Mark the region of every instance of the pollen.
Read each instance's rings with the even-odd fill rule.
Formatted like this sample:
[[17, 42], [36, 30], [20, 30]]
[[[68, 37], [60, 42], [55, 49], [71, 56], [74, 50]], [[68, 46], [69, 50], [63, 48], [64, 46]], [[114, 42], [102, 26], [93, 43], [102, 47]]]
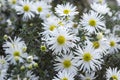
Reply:
[[14, 51], [13, 56], [14, 54], [14, 57], [20, 56], [20, 52], [18, 51]]
[[114, 80], [118, 80], [118, 77], [115, 75], [114, 74], [111, 78]]
[[63, 64], [64, 66], [64, 68], [68, 68], [72, 65], [70, 60], [64, 60]]
[[68, 14], [70, 13], [70, 10], [66, 9], [62, 12], [67, 15]]
[[64, 80], [68, 80], [68, 78], [64, 77], [66, 78], [61, 79]]
[[42, 7], [39, 6], [37, 9], [38, 12], [42, 12]]
[[57, 39], [57, 42], [61, 45], [63, 45], [64, 44], [66, 40], [64, 36], [60, 35], [59, 35]]
[[93, 42], [93, 46], [96, 50], [97, 49], [101, 46], [100, 45], [98, 41], [94, 41], [96, 42]]
[[83, 58], [84, 61], [89, 62], [91, 59], [92, 61], [92, 55], [88, 52], [86, 53], [84, 53]]
[[57, 27], [54, 25], [50, 25], [49, 30], [52, 31]]
[[89, 21], [89, 25], [93, 27], [97, 26], [96, 25], [96, 20], [92, 19], [90, 20]]
[[115, 41], [110, 41], [110, 46], [113, 47], [116, 45]]
[[26, 12], [30, 11], [30, 6], [28, 5], [24, 5], [23, 8], [24, 11]]

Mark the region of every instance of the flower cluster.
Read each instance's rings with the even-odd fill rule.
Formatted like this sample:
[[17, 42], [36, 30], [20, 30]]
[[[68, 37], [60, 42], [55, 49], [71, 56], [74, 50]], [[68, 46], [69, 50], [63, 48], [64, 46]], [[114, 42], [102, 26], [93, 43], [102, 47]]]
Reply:
[[[4, 52], [0, 57], [0, 80], [98, 80], [101, 71], [102, 74], [104, 74], [100, 80], [104, 79], [109, 80], [120, 80], [120, 73], [119, 66], [114, 66], [108, 65], [106, 61], [111, 59], [111, 56], [114, 57], [120, 58], [120, 35], [118, 34], [120, 29], [120, 22], [119, 24], [120, 18], [119, 11], [112, 10], [109, 6], [106, 0], [89, 0], [89, 8], [85, 8], [81, 16], [78, 7], [69, 2], [65, 2], [62, 4], [56, 4], [54, 7], [53, 4], [54, 0], [0, 0], [0, 14], [3, 15], [0, 19], [0, 30], [5, 26], [3, 24], [8, 27], [4, 28], [6, 35], [3, 36], [4, 42], [3, 40], [2, 48]], [[44, 73], [48, 77], [46, 78], [42, 79]], [[53, 70], [53, 76], [49, 72]], [[112, 22], [116, 22], [111, 25], [109, 24]], [[5, 9], [8, 11], [8, 13], [5, 13]], [[9, 14], [6, 18], [5, 16]], [[119, 8], [119, 0], [118, 3]], [[11, 9], [7, 9], [8, 7]], [[104, 72], [102, 73], [102, 69]], [[111, 27], [113, 28], [108, 28]]]

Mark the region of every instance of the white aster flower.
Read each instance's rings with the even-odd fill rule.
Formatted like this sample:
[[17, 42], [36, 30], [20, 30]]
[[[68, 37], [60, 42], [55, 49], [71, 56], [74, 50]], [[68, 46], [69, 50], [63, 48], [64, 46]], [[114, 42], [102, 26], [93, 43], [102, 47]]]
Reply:
[[20, 1], [18, 0], [8, 0], [9, 5], [13, 8], [17, 7], [15, 6], [18, 5], [17, 3]]
[[85, 13], [83, 14], [80, 24], [84, 27], [82, 28], [86, 30], [90, 33], [96, 32], [94, 33], [101, 31], [99, 30], [104, 30], [105, 28], [105, 24], [103, 18], [103, 16], [102, 16], [96, 12], [92, 11], [88, 12], [90, 13]]
[[55, 78], [51, 80], [74, 80], [74, 77], [75, 75], [71, 73], [69, 73], [65, 71], [59, 71], [57, 75], [55, 76], [57, 77], [53, 77]]
[[106, 79], [108, 80], [112, 80], [110, 79], [115, 80], [120, 80], [120, 70], [117, 70], [117, 68], [112, 68], [114, 69], [109, 68], [108, 70], [107, 68], [106, 75]]
[[17, 12], [17, 14], [23, 14], [23, 21], [27, 21], [29, 19], [33, 18], [35, 16], [33, 12], [35, 11], [35, 8], [32, 1], [28, 0], [20, 0], [18, 5], [16, 5], [16, 8], [15, 8]]
[[5, 57], [4, 56], [0, 56], [0, 69], [7, 69], [8, 67], [8, 63]]
[[68, 31], [67, 29], [60, 27], [61, 28], [56, 29], [54, 33], [53, 32], [53, 36], [47, 39], [47, 45], [51, 47], [49, 48], [54, 51], [54, 53], [58, 54], [60, 51], [60, 54], [63, 50], [63, 53], [70, 52], [70, 49], [76, 46], [75, 42], [79, 40], [78, 36], [77, 38], [76, 35], [73, 34]]
[[60, 15], [58, 16], [63, 16], [63, 17], [67, 16], [71, 17], [79, 13], [76, 11], [76, 6], [71, 5], [73, 4], [67, 3], [67, 4], [63, 4], [59, 5], [58, 3], [57, 7], [55, 7], [56, 14]]
[[54, 64], [55, 68], [54, 66], [55, 71], [63, 71], [63, 70], [67, 72], [76, 74], [77, 72], [77, 60], [75, 59], [73, 54], [61, 54], [61, 56], [56, 58], [55, 61], [57, 62]]
[[105, 14], [103, 15], [108, 14], [110, 17], [112, 14], [110, 11], [110, 9], [107, 4], [103, 4], [93, 3], [92, 5], [91, 3], [91, 8], [95, 11], [101, 14]]
[[79, 66], [80, 70], [82, 70], [84, 72], [88, 72], [88, 73], [92, 71], [95, 71], [101, 69], [101, 65], [103, 60], [101, 59], [102, 57], [99, 53], [94, 50], [91, 46], [88, 45], [82, 50], [79, 46], [77, 52], [75, 52], [76, 56], [77, 54], [76, 59], [78, 59], [78, 64], [80, 67]]
[[0, 80], [6, 80], [7, 74], [7, 70], [5, 69], [0, 69]]
[[81, 80], [95, 80], [96, 76], [95, 78], [95, 72], [90, 72], [92, 73], [85, 73], [85, 76], [81, 74], [80, 75]]
[[41, 16], [41, 17], [46, 15], [43, 15], [50, 10], [49, 9], [52, 7], [49, 5], [44, 1], [38, 1], [34, 4], [35, 6], [35, 12]]
[[107, 36], [106, 36], [108, 44], [109, 44], [109, 48], [108, 48], [110, 53], [114, 53], [117, 52], [118, 53], [119, 52], [118, 49], [120, 50], [120, 46], [119, 41], [120, 43], [120, 39], [117, 35], [111, 34]]

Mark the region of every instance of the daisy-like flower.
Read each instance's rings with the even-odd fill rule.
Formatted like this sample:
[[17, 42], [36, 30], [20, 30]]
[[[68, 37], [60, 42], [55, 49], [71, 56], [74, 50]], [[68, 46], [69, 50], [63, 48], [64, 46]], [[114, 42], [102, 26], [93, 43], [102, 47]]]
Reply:
[[54, 63], [55, 69], [55, 71], [63, 71], [64, 70], [70, 73], [72, 73], [76, 74], [77, 72], [77, 67], [76, 63], [77, 65], [77, 60], [75, 59], [73, 54], [67, 54], [63, 55], [63, 54], [59, 57], [58, 57], [55, 59], [56, 63], [55, 65]]
[[63, 17], [67, 16], [71, 17], [79, 13], [76, 11], [76, 6], [71, 5], [73, 4], [68, 3], [66, 4], [59, 5], [59, 3], [55, 9], [57, 15], [58, 14], [60, 16], [65, 16]]
[[117, 35], [111, 34], [107, 36], [106, 36], [108, 44], [109, 44], [109, 51], [110, 53], [114, 53], [117, 52], [118, 53], [119, 52], [118, 49], [120, 50], [120, 46], [119, 41], [120, 43], [120, 39]]
[[3, 50], [4, 48], [6, 55], [7, 53], [7, 57], [6, 58], [8, 62], [9, 60], [11, 64], [14, 63], [12, 64], [16, 64], [16, 61], [23, 62], [24, 62], [24, 59], [22, 59], [27, 57], [26, 48], [26, 46], [24, 42], [25, 41], [21, 41], [21, 38], [15, 38], [14, 41], [9, 37], [10, 41], [7, 40], [5, 43], [4, 45], [3, 43]]
[[106, 79], [108, 80], [112, 80], [110, 79], [115, 80], [120, 80], [120, 70], [116, 69], [118, 68], [112, 68], [114, 69], [109, 68], [108, 70], [107, 68], [106, 75]]
[[101, 31], [99, 30], [104, 30], [105, 28], [105, 24], [103, 20], [103, 16], [102, 16], [96, 12], [92, 11], [88, 12], [90, 13], [84, 13], [81, 20], [80, 24], [82, 25], [84, 29], [88, 31], [90, 33], [96, 32], [94, 33]]
[[107, 4], [103, 4], [93, 3], [92, 5], [91, 3], [91, 8], [95, 11], [101, 14], [105, 14], [103, 15], [108, 14], [110, 17], [112, 14], [110, 11], [110, 9]]
[[85, 73], [85, 76], [81, 74], [80, 75], [81, 80], [93, 80], [97, 77], [95, 77], [95, 72], [90, 72], [92, 73]]
[[99, 40], [93, 41], [92, 42], [88, 40], [86, 41], [88, 45], [92, 46], [96, 51], [102, 54], [107, 54], [107, 50], [109, 46], [107, 42], [107, 39], [103, 39], [105, 38]]
[[33, 12], [35, 11], [35, 8], [32, 1], [26, 0], [20, 0], [18, 5], [16, 5], [16, 8], [15, 8], [17, 12], [17, 14], [20, 14], [18, 15], [23, 14], [23, 21], [27, 21], [29, 19], [33, 18], [35, 16]]
[[61, 28], [57, 28], [53, 34], [53, 36], [49, 38], [48, 37], [47, 43], [48, 47], [49, 45], [51, 50], [52, 49], [54, 52], [54, 53], [58, 54], [60, 51], [60, 54], [63, 50], [63, 53], [70, 52], [70, 48], [72, 48], [76, 46], [75, 42], [80, 40], [79, 39], [79, 38], [74, 35], [75, 34], [70, 33], [67, 29], [60, 27]]
[[33, 5], [35, 5], [35, 9], [37, 14], [40, 14], [41, 17], [46, 15], [43, 15], [50, 10], [49, 9], [52, 7], [49, 5], [44, 1], [38, 1]]
[[19, 1], [20, 0], [8, 0], [8, 2], [12, 8], [15, 8], [17, 4]]
[[51, 80], [74, 80], [74, 77], [75, 75], [71, 73], [64, 71], [59, 71], [57, 75], [55, 76], [57, 77], [53, 77], [55, 78]]
[[92, 71], [95, 71], [101, 69], [101, 65], [103, 61], [101, 58], [103, 57], [90, 46], [88, 45], [82, 50], [79, 46], [78, 49], [75, 53], [77, 55], [76, 58], [77, 60], [78, 58], [78, 64], [80, 67], [79, 66], [80, 70], [82, 70], [84, 72], [88, 72], [88, 73]]

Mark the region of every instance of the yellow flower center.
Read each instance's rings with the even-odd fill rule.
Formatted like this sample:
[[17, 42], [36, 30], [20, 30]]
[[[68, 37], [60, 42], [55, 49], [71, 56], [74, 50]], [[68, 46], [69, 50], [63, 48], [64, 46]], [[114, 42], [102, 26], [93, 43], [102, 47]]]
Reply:
[[20, 56], [20, 52], [18, 51], [14, 51], [13, 55], [15, 56], [13, 57], [16, 57]]
[[68, 14], [70, 13], [70, 10], [66, 9], [62, 12], [67, 15]]
[[46, 46], [42, 45], [44, 46], [41, 46], [41, 51], [46, 51]]
[[91, 59], [92, 61], [92, 55], [88, 52], [86, 53], [84, 53], [83, 58], [84, 61], [89, 62]]
[[97, 20], [92, 19], [90, 20], [89, 21], [89, 25], [93, 27], [95, 27], [97, 22], [95, 21]]
[[100, 45], [98, 41], [94, 41], [96, 42], [93, 42], [93, 46], [96, 50], [97, 49], [101, 46]]
[[50, 25], [49, 30], [52, 31], [57, 27], [54, 25]]
[[66, 40], [64, 36], [60, 35], [59, 35], [57, 39], [57, 41], [60, 45], [64, 44]]
[[64, 68], [68, 68], [72, 65], [70, 60], [64, 60], [63, 64], [64, 66]]
[[98, 2], [102, 4], [103, 0], [99, 0]]
[[60, 26], [64, 26], [65, 25], [61, 22], [63, 21], [59, 21], [58, 23]]
[[77, 24], [73, 24], [73, 28], [77, 28], [79, 26]]
[[114, 74], [111, 78], [114, 80], [118, 80], [118, 77], [115, 75]]
[[38, 12], [42, 12], [42, 7], [39, 6], [37, 9]]
[[61, 79], [64, 80], [68, 80], [68, 78], [64, 77], [66, 78]]
[[110, 41], [110, 46], [113, 47], [116, 45], [115, 41]]
[[12, 0], [12, 2], [11, 0], [12, 4], [16, 4], [16, 0]]
[[26, 12], [30, 11], [30, 6], [26, 4], [26, 5], [23, 6], [23, 10]]
[[91, 80], [89, 77], [84, 80]]

